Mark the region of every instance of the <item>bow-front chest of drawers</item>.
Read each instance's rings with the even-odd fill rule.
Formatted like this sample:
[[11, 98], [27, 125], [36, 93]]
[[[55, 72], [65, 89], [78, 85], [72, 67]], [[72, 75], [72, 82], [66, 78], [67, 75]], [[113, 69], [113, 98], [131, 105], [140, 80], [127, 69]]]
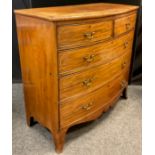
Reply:
[[93, 4], [69, 6], [43, 8], [20, 10], [15, 10], [16, 16], [17, 28], [22, 72], [22, 76], [24, 88], [26, 113], [27, 123], [29, 126], [33, 125], [35, 120], [51, 131], [55, 144], [57, 152], [62, 152], [65, 135], [69, 127], [84, 122], [94, 120], [100, 116], [104, 112], [108, 110], [121, 96], [126, 97], [126, 93], [128, 82], [128, 78], [130, 70], [134, 32], [138, 6], [113, 4], [99, 3], [97, 4]]

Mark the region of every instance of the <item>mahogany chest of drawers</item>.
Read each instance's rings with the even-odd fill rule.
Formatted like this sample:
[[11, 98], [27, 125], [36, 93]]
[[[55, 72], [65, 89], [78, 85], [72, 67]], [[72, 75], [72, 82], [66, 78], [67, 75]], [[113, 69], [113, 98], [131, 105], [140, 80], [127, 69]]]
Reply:
[[17, 28], [22, 72], [22, 76], [24, 88], [27, 125], [32, 126], [35, 120], [51, 131], [55, 144], [56, 152], [62, 152], [65, 135], [69, 127], [84, 122], [94, 120], [100, 116], [104, 112], [108, 110], [121, 96], [126, 97], [126, 93], [130, 68], [132, 53], [132, 47], [138, 6], [125, 5], [102, 3], [97, 4], [93, 4], [43, 8], [20, 10], [15, 10], [16, 16]]

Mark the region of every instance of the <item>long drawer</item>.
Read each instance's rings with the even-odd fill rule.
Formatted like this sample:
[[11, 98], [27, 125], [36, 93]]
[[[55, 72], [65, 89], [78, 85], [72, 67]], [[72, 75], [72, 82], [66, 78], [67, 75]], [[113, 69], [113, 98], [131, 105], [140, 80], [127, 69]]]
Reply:
[[77, 124], [75, 123], [84, 119], [89, 116], [92, 116], [93, 118], [93, 113], [98, 110], [100, 110], [106, 106], [110, 106], [115, 98], [120, 96], [122, 91], [127, 84], [128, 78], [128, 71], [124, 73], [126, 74], [122, 74], [107, 83], [107, 84], [93, 92], [89, 93], [83, 97], [77, 98], [68, 102], [60, 104], [60, 127], [63, 128], [70, 125]]
[[103, 64], [108, 62], [113, 59], [121, 55], [132, 48], [133, 36], [134, 32], [132, 31], [127, 34], [110, 41], [104, 43], [100, 43], [95, 45], [83, 48], [80, 48], [71, 50], [67, 50], [59, 53], [59, 67], [60, 75], [65, 75], [83, 70], [87, 69], [99, 64]]
[[62, 102], [65, 101], [69, 100], [70, 98], [74, 98], [78, 96], [83, 95], [92, 91], [100, 87], [106, 83], [112, 78], [117, 76], [118, 74], [123, 73], [124, 70], [128, 70], [130, 65], [131, 51], [126, 51], [126, 53], [120, 57], [106, 64], [101, 65], [82, 72], [77, 73], [62, 77], [58, 80], [60, 80], [60, 99]]

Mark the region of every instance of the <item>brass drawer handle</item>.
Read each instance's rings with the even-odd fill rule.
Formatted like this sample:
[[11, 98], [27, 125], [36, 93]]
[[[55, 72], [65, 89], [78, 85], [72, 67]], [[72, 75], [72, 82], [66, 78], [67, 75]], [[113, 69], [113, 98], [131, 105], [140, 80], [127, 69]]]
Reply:
[[131, 23], [126, 23], [126, 29], [129, 30], [131, 25], [129, 24]]
[[84, 86], [89, 87], [93, 84], [92, 83], [93, 78], [91, 78], [84, 80], [83, 83]]
[[124, 80], [122, 80], [121, 83], [121, 88], [123, 89], [127, 86], [127, 82]]
[[127, 40], [124, 44], [124, 48], [127, 48], [128, 44]]
[[126, 62], [123, 62], [121, 66], [122, 69], [124, 69], [127, 64]]
[[83, 105], [80, 107], [84, 110], [88, 110], [87, 111], [91, 109], [93, 104], [93, 102], [91, 102], [85, 105]]
[[84, 32], [84, 37], [88, 39], [91, 39], [95, 36], [92, 36], [96, 33], [94, 32], [86, 32], [85, 34]]
[[94, 61], [95, 57], [96, 56], [92, 54], [84, 57], [83, 56], [84, 61], [88, 62], [86, 63], [92, 63], [90, 62]]

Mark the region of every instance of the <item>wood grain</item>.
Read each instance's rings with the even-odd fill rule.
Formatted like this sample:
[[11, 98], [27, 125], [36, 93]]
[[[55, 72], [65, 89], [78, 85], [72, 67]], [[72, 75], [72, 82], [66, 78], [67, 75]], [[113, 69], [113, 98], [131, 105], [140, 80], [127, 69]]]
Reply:
[[[124, 79], [127, 83], [128, 71], [125, 75], [121, 74], [119, 77], [112, 80], [102, 87], [93, 92], [89, 93], [86, 95], [82, 97], [76, 99], [69, 102], [66, 102], [61, 104], [60, 113], [60, 124], [61, 128], [64, 128], [71, 125], [73, 123], [82, 119], [88, 115], [90, 115], [97, 110], [104, 106], [109, 101], [114, 98], [115, 98], [116, 94], [124, 89], [121, 85], [121, 83]], [[87, 108], [84, 108], [85, 107]]]
[[138, 6], [130, 5], [117, 4], [105, 3], [97, 3], [95, 4], [86, 4], [80, 5], [62, 6], [53, 7], [43, 8], [39, 8], [27, 9], [15, 10], [16, 14], [21, 14], [27, 16], [32, 16], [38, 18], [40, 18], [52, 21], [60, 21], [84, 19], [89, 19], [103, 17], [109, 16], [122, 14], [125, 13], [139, 9], [138, 8]]
[[[59, 74], [62, 76], [88, 69], [95, 66], [102, 64], [104, 64], [119, 56], [120, 56], [127, 51], [132, 48], [133, 37], [134, 33], [133, 31], [132, 31], [127, 34], [109, 41], [101, 43], [86, 47], [82, 48], [78, 48], [64, 51], [59, 53]], [[95, 56], [88, 62], [86, 58], [91, 58], [91, 56]]]
[[129, 70], [130, 65], [131, 53], [131, 48], [130, 50], [122, 56], [115, 59], [106, 64], [101, 65], [97, 67], [92, 67], [91, 69], [81, 72], [73, 74], [60, 78], [60, 100], [61, 102], [65, 102], [71, 99], [72, 98], [78, 98], [82, 95], [86, 94], [100, 87], [106, 83], [107, 83], [113, 78], [117, 76], [122, 73], [123, 74], [124, 69], [125, 71]]
[[58, 30], [58, 45], [59, 49], [65, 49], [72, 48], [76, 47], [90, 44], [93, 42], [94, 42], [106, 39], [111, 38], [113, 33], [113, 22], [112, 20], [108, 20], [106, 21], [102, 21], [95, 23], [90, 23], [92, 22], [85, 24], [73, 25], [59, 26], [57, 32]]
[[[20, 52], [20, 56], [22, 72], [22, 77], [24, 86], [25, 100], [27, 118], [28, 126], [30, 123], [31, 116], [44, 126], [51, 130], [53, 133], [57, 132], [59, 128], [58, 119], [58, 93], [57, 62], [56, 39], [55, 41], [56, 36], [55, 31], [55, 26], [53, 23], [46, 21], [34, 18], [26, 17], [20, 15], [16, 15], [16, 20], [18, 27], [18, 37]], [[46, 36], [46, 39], [43, 37]]]
[[138, 6], [103, 3], [99, 3], [97, 4], [91, 4], [68, 6], [30, 9], [22, 10], [15, 10], [16, 18], [20, 55], [25, 101], [26, 117], [28, 126], [32, 126], [32, 120], [35, 120], [51, 131], [54, 140], [56, 153], [62, 152], [66, 133], [69, 127], [73, 126], [73, 125], [96, 119], [104, 112], [114, 105], [121, 95], [126, 96], [128, 81], [128, 76], [130, 69], [130, 63], [135, 23]]
[[115, 36], [117, 36], [130, 30], [135, 28], [136, 17], [137, 17], [136, 13], [133, 13], [133, 14], [120, 18], [119, 18], [115, 20], [115, 25], [114, 23], [115, 27], [114, 29], [115, 33], [114, 31]]

